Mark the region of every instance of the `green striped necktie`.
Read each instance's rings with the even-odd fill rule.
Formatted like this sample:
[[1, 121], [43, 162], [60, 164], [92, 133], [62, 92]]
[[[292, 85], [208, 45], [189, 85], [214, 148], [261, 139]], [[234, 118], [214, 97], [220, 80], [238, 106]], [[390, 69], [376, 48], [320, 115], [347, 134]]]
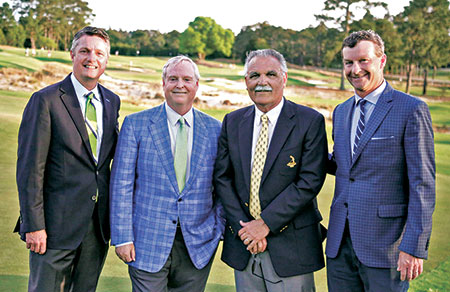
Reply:
[[97, 163], [97, 137], [98, 133], [97, 120], [96, 109], [94, 105], [92, 99], [96, 97], [95, 96], [93, 92], [90, 92], [84, 96], [86, 96], [85, 121], [88, 133], [90, 145], [95, 162]]

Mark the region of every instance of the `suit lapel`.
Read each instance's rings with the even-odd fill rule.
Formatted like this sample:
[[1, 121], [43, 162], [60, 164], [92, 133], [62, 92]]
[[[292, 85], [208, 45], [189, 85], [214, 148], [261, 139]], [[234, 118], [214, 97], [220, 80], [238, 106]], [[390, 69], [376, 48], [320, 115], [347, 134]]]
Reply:
[[113, 109], [111, 103], [102, 86], [99, 83], [98, 87], [101, 97], [103, 108], [103, 136], [100, 149], [98, 163], [98, 167], [100, 168], [104, 162], [109, 151], [112, 145], [109, 144], [109, 139], [105, 139], [105, 137], [110, 137], [115, 129], [115, 122], [111, 120], [112, 116]]
[[367, 144], [370, 139], [378, 128], [390, 110], [392, 106], [392, 88], [387, 83], [386, 88], [378, 100], [373, 112], [368, 121], [367, 126], [364, 131], [359, 142], [357, 149], [353, 158], [352, 165], [354, 164]]
[[83, 116], [81, 110], [80, 105], [73, 86], [69, 75], [62, 82], [60, 87], [61, 95], [60, 97], [65, 106], [69, 113], [82, 139], [85, 148], [89, 155], [91, 162], [95, 164], [93, 157], [92, 152], [90, 145], [87, 131]]
[[347, 162], [347, 166], [351, 165], [352, 161], [352, 156], [351, 145], [352, 141], [350, 141], [350, 137], [352, 120], [355, 102], [354, 101], [354, 96], [348, 100], [343, 104], [342, 103], [343, 108], [342, 110], [344, 114], [345, 112], [343, 127], [343, 132], [345, 136], [343, 138], [344, 140], [345, 158]]
[[182, 195], [191, 188], [192, 184], [196, 177], [198, 169], [201, 168], [201, 162], [206, 156], [205, 151], [206, 153], [208, 143], [207, 138], [207, 129], [204, 120], [200, 116], [197, 111], [198, 110], [193, 109], [194, 122], [193, 129], [194, 130], [193, 137], [193, 143], [190, 162], [190, 166], [191, 164], [189, 178], [181, 195]]
[[170, 136], [168, 127], [167, 122], [167, 117], [165, 109], [163, 104], [157, 108], [156, 114], [150, 117], [150, 123], [148, 127], [150, 131], [150, 135], [152, 136], [153, 143], [156, 148], [161, 159], [162, 166], [167, 174], [172, 185], [177, 194], [178, 192], [178, 187], [174, 167], [174, 160], [171, 149]]
[[244, 115], [239, 125], [238, 136], [239, 140], [239, 149], [242, 167], [242, 171], [244, 175], [244, 180], [246, 184], [246, 189], [250, 191], [251, 158], [253, 131], [254, 119], [255, 111], [254, 106], [250, 106], [248, 110]]
[[261, 180], [261, 185], [262, 185], [270, 170], [275, 160], [285, 143], [295, 125], [295, 123], [291, 120], [295, 115], [294, 111], [292, 111], [290, 102], [285, 99], [284, 104], [279, 116], [273, 133], [272, 138], [268, 151]]

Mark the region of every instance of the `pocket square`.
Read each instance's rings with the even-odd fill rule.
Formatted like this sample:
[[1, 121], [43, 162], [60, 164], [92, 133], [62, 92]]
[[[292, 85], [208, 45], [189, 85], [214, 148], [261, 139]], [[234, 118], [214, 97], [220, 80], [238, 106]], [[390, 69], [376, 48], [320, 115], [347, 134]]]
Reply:
[[384, 137], [372, 137], [371, 140], [383, 140], [392, 139], [395, 137], [393, 136], [386, 136]]

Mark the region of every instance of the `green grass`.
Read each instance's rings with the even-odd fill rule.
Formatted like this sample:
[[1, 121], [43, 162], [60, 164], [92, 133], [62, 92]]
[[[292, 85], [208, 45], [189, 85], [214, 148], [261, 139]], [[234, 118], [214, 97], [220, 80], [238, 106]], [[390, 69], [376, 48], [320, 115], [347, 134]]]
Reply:
[[[22, 112], [31, 93], [4, 91], [0, 90], [0, 150], [0, 201], [0, 231], [2, 235], [0, 242], [0, 291], [26, 291], [28, 270], [28, 253], [23, 242], [12, 231], [19, 213], [17, 190], [15, 182], [15, 169], [17, 146], [17, 134]], [[433, 230], [430, 247], [429, 258], [425, 263], [425, 273], [412, 283], [410, 291], [450, 291], [450, 283], [448, 277], [450, 266], [450, 242], [447, 238], [447, 231], [450, 224], [450, 157], [450, 133], [435, 133], [435, 141], [437, 174], [437, 197], [436, 210], [433, 217]], [[109, 63], [111, 74], [122, 74], [133, 80], [137, 75], [144, 81], [149, 81], [151, 76], [160, 81], [160, 71], [167, 58], [111, 56]], [[114, 249], [111, 247], [99, 284], [98, 291], [107, 292], [130, 291], [130, 282], [128, 278], [127, 267], [115, 256]], [[50, 59], [43, 55], [33, 58], [24, 56], [24, 50], [5, 47], [0, 47], [0, 66], [13, 64], [18, 68], [24, 68], [30, 72], [38, 70]], [[221, 245], [219, 247], [208, 282], [207, 291], [234, 291], [234, 281], [233, 270], [220, 261]], [[347, 92], [341, 98], [322, 96], [299, 96], [293, 95], [288, 97], [296, 102], [304, 104], [333, 107], [351, 94]], [[434, 125], [450, 127], [450, 102], [429, 102]], [[328, 215], [334, 188], [334, 177], [328, 176], [318, 199], [320, 209], [324, 218], [324, 225], [328, 225]], [[243, 66], [237, 65], [234, 69], [224, 68], [212, 68], [200, 66], [201, 73], [205, 78], [213, 76], [233, 80], [243, 80], [239, 73]], [[126, 103], [121, 104], [120, 123], [127, 115], [147, 108]], [[315, 274], [317, 292], [326, 291], [326, 277], [325, 268]], [[301, 77], [317, 79], [325, 78], [318, 73], [292, 69], [292, 78]], [[206, 109], [202, 110], [221, 121], [228, 110]], [[54, 52], [53, 57], [67, 65], [70, 60], [67, 52]], [[136, 66], [149, 73], [130, 72], [125, 66], [131, 61]], [[327, 122], [327, 132], [331, 150], [332, 142], [330, 138], [331, 125]]]

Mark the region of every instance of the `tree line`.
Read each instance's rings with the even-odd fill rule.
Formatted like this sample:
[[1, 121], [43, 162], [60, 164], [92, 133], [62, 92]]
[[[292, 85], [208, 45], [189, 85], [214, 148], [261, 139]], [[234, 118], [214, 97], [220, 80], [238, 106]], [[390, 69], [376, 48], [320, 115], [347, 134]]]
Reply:
[[[111, 52], [123, 55], [166, 56], [186, 54], [200, 58], [230, 58], [244, 62], [247, 52], [255, 49], [272, 48], [277, 50], [285, 56], [288, 62], [298, 65], [342, 69], [342, 63], [340, 53], [342, 40], [349, 32], [364, 29], [373, 29], [384, 39], [388, 58], [387, 69], [388, 73], [407, 76], [407, 92], [411, 85], [413, 73], [420, 70], [424, 78], [424, 94], [426, 94], [428, 72], [450, 65], [450, 19], [449, 0], [411, 0], [401, 13], [391, 16], [384, 1], [362, 0], [326, 0], [321, 14], [315, 16], [319, 24], [299, 31], [270, 25], [267, 21], [242, 27], [241, 31], [235, 36], [231, 30], [222, 27], [209, 17], [196, 17], [183, 32], [173, 31], [164, 34], [156, 30], [143, 30], [128, 31], [108, 29], [111, 40]], [[82, 27], [89, 24], [96, 15], [84, 0], [13, 0], [11, 6], [5, 2], [0, 8], [0, 44], [24, 47], [68, 50], [74, 33]], [[385, 10], [385, 15], [380, 18], [373, 15], [371, 9], [378, 6]], [[364, 16], [357, 21], [354, 14], [359, 10], [365, 11]], [[345, 78], [342, 74], [341, 88]]]

